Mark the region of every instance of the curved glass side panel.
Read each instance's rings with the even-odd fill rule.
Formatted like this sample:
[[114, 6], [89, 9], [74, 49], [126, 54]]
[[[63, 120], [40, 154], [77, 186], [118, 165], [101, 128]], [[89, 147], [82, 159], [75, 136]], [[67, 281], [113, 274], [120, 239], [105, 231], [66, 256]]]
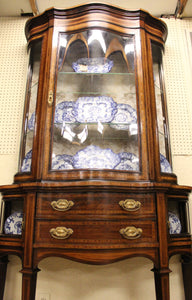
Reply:
[[32, 46], [30, 54], [30, 58], [28, 71], [28, 75], [26, 95], [26, 103], [24, 115], [24, 121], [23, 136], [21, 148], [21, 155], [20, 172], [30, 172], [31, 170], [32, 153], [33, 143], [34, 132], [35, 128], [36, 109], [37, 95], [38, 91], [39, 73], [40, 67], [41, 45], [41, 41], [36, 41]]
[[165, 94], [165, 90], [163, 82], [162, 59], [162, 51], [161, 47], [155, 44], [152, 44], [153, 66], [153, 70], [155, 86], [156, 111], [157, 115], [158, 134], [159, 138], [160, 163], [161, 171], [163, 173], [172, 173], [170, 148], [169, 141], [169, 136], [168, 123], [166, 111]]
[[93, 29], [75, 34], [67, 35], [60, 32], [59, 39], [58, 70], [57, 76], [55, 110], [53, 116], [53, 127], [52, 150], [50, 162], [50, 168], [54, 170], [77, 169], [110, 169], [132, 171], [139, 171], [139, 158], [137, 112], [134, 60], [135, 55], [134, 36], [119, 37], [118, 35], [103, 30]]

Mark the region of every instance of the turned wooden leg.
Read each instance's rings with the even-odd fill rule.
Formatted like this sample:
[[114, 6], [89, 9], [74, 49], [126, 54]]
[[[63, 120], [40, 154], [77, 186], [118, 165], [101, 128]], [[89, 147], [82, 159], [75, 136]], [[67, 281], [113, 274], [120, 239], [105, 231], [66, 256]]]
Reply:
[[0, 260], [0, 300], [3, 300], [4, 291], [6, 276], [7, 266], [8, 262], [8, 258], [6, 255], [5, 257], [1, 257]]
[[158, 269], [154, 268], [152, 271], [154, 272], [155, 283], [156, 293], [156, 300], [170, 300], [170, 296], [169, 281], [169, 273], [172, 272], [168, 269]]
[[185, 296], [185, 300], [191, 300], [192, 298], [192, 256], [182, 256], [182, 264], [183, 280]]
[[29, 269], [22, 269], [21, 272], [23, 274], [22, 281], [22, 300], [35, 300], [36, 287], [37, 273], [40, 270], [38, 269], [33, 270]]

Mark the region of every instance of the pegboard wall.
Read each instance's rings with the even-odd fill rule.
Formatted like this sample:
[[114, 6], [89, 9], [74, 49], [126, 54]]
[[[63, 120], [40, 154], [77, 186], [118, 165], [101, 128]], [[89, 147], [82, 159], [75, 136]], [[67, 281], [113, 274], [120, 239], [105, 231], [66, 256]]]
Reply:
[[186, 32], [190, 30], [192, 31], [192, 20], [186, 20], [164, 19], [168, 26], [168, 38], [165, 45], [164, 66], [165, 79], [167, 99], [168, 106], [169, 122], [171, 138], [172, 155], [192, 155], [192, 95], [191, 91], [192, 81], [192, 71], [189, 67], [191, 58], [188, 49], [189, 45], [186, 38]]
[[25, 94], [26, 77], [27, 71], [28, 58], [26, 45], [26, 41], [24, 33], [24, 25], [27, 19], [19, 18], [15, 18], [1, 17], [0, 20], [0, 154], [15, 154], [16, 150], [19, 146], [19, 142], [21, 129], [21, 123], [23, 111], [23, 106]]
[[[15, 154], [18, 150], [20, 138], [24, 99], [25, 97], [25, 90], [28, 59], [24, 29], [26, 19], [20, 18], [13, 18], [1, 17], [0, 20], [0, 154]], [[172, 151], [172, 155], [192, 155], [192, 111], [191, 86], [191, 75], [189, 71], [188, 64], [189, 57], [186, 53], [186, 49], [187, 45], [185, 33], [186, 30], [192, 30], [192, 21], [169, 19], [164, 19], [168, 26], [168, 38], [166, 43], [164, 61], [164, 65], [166, 85], [169, 119], [171, 137]]]

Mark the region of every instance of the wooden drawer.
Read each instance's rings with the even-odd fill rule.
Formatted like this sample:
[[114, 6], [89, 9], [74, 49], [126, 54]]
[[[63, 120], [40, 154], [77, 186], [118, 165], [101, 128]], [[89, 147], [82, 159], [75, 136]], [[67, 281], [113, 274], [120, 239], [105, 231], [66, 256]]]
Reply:
[[61, 218], [61, 219], [70, 217], [70, 220], [73, 215], [80, 218], [82, 214], [83, 215], [96, 216], [100, 216], [109, 217], [113, 215], [119, 215], [132, 218], [133, 216], [137, 218], [153, 216], [155, 216], [155, 207], [154, 194], [134, 194], [120, 193], [98, 192], [85, 192], [81, 193], [76, 193], [56, 194], [52, 193], [40, 194], [38, 195], [37, 206], [37, 210], [36, 214], [37, 218], [43, 218], [45, 217], [50, 219]]
[[82, 248], [111, 248], [127, 247], [128, 244], [132, 245], [142, 243], [149, 243], [149, 244], [157, 242], [156, 223], [152, 221], [132, 221], [127, 222], [123, 221], [76, 221], [50, 221], [36, 221], [36, 228], [35, 245], [41, 247], [61, 247], [68, 248], [76, 246]]

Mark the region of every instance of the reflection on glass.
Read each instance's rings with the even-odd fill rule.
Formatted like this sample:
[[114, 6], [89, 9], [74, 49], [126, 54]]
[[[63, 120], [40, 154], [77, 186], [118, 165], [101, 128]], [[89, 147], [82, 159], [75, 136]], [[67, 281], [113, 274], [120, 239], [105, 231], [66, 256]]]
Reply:
[[164, 97], [165, 93], [163, 85], [162, 74], [162, 52], [161, 48], [157, 45], [156, 44], [152, 44], [153, 66], [153, 70], [155, 86], [156, 112], [157, 110], [157, 120], [159, 139], [160, 160], [161, 172], [170, 173], [172, 172], [171, 163], [169, 144], [169, 137], [168, 133], [166, 116], [165, 111], [165, 101]]
[[27, 92], [26, 96], [27, 98], [26, 104], [25, 119], [25, 124], [21, 153], [21, 157], [23, 158], [21, 164], [21, 172], [30, 172], [31, 170], [33, 140], [35, 125], [36, 107], [38, 87], [39, 75], [40, 62], [41, 48], [41, 41], [39, 41], [32, 45], [30, 56], [30, 60], [28, 73]]
[[67, 35], [60, 32], [59, 39], [58, 72], [57, 77], [55, 110], [53, 122], [53, 139], [51, 158], [50, 156], [52, 170], [78, 169], [110, 169], [132, 171], [139, 171], [139, 158], [136, 93], [135, 80], [134, 57], [134, 36], [121, 37], [103, 30], [94, 29], [75, 34]]

